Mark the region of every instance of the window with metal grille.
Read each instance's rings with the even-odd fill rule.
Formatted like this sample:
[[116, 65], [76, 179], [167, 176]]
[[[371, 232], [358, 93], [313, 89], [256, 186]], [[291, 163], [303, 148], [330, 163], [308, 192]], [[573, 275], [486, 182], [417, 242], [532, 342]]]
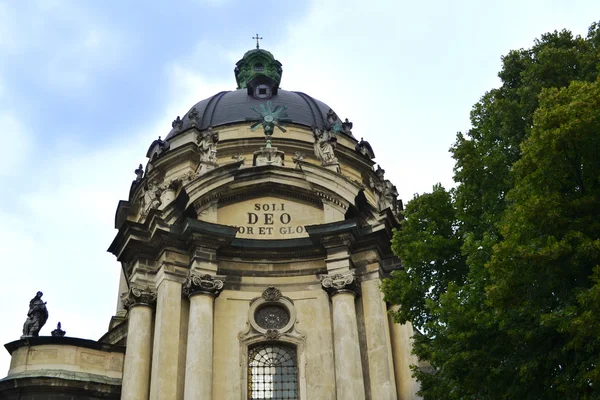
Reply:
[[295, 347], [286, 345], [279, 343], [269, 343], [254, 346], [249, 349], [248, 364], [248, 399], [253, 400], [257, 399], [292, 400], [298, 399], [298, 370], [296, 350]]

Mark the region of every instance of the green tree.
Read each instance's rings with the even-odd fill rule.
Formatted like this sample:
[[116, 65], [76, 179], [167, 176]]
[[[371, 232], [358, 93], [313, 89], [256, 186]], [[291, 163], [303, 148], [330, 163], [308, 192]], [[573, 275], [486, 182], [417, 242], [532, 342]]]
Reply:
[[[600, 61], [600, 27], [593, 23], [585, 39], [565, 31], [544, 34], [529, 50], [512, 51], [503, 58], [502, 86], [485, 94], [471, 112], [472, 128], [464, 135], [459, 133], [451, 151], [456, 162], [454, 172], [457, 186], [451, 193], [436, 185], [432, 193], [419, 196], [408, 203], [401, 229], [394, 235], [393, 248], [403, 261], [404, 270], [383, 283], [386, 300], [401, 306], [394, 319], [399, 323], [412, 322], [418, 330], [413, 351], [419, 358], [430, 362], [433, 372], [414, 371], [421, 384], [421, 394], [427, 399], [555, 399], [584, 398], [592, 387], [587, 384], [597, 377], [597, 347], [572, 324], [599, 326], [592, 309], [599, 304], [597, 282], [590, 268], [562, 264], [569, 272], [558, 273], [558, 260], [554, 284], [562, 281], [564, 293], [558, 292], [540, 267], [544, 262], [514, 261], [514, 250], [535, 245], [529, 239], [541, 234], [539, 223], [551, 232], [558, 222], [542, 215], [537, 219], [534, 198], [547, 205], [548, 199], [534, 188], [555, 189], [555, 198], [566, 197], [567, 186], [550, 186], [547, 180], [556, 180], [568, 161], [559, 162], [556, 149], [542, 132], [559, 129], [558, 121], [573, 123], [573, 128], [559, 128], [572, 132], [585, 126], [599, 134], [592, 122], [598, 107], [577, 107], [597, 83]], [[574, 169], [580, 157], [568, 152], [571, 171], [562, 181], [578, 176]], [[535, 308], [533, 300], [546, 307], [560, 296], [563, 306], [555, 309]], [[526, 212], [532, 225], [526, 228], [516, 216]], [[598, 149], [589, 142], [584, 149], [598, 157]], [[588, 187], [583, 178], [595, 170], [588, 165], [579, 179]], [[588, 361], [584, 362], [581, 347], [591, 348]], [[534, 174], [532, 168], [542, 161], [545, 156], [545, 167]], [[599, 216], [587, 208], [587, 222]], [[520, 275], [519, 268], [526, 264], [530, 275]], [[532, 149], [538, 149], [539, 159], [532, 159]], [[593, 253], [593, 246], [585, 244], [586, 251]], [[565, 362], [567, 356], [575, 357], [577, 361]], [[588, 85], [586, 90], [577, 89], [577, 85]], [[577, 276], [577, 282], [564, 282]], [[573, 346], [571, 353], [561, 349]], [[556, 336], [546, 337], [550, 329]], [[530, 229], [527, 236], [521, 229]], [[582, 208], [570, 211], [582, 213]]]

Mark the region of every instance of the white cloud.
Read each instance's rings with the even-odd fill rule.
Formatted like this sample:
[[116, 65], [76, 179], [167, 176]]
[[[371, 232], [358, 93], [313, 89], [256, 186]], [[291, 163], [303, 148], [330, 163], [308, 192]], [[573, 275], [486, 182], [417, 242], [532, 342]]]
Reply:
[[[32, 138], [30, 134], [17, 117], [12, 113], [8, 111], [4, 111], [0, 110], [0, 141], [6, 145], [6, 149], [0, 158], [0, 176], [16, 175], [19, 168], [29, 161], [29, 157], [31, 148], [31, 142]], [[0, 99], [2, 87], [0, 81]]]

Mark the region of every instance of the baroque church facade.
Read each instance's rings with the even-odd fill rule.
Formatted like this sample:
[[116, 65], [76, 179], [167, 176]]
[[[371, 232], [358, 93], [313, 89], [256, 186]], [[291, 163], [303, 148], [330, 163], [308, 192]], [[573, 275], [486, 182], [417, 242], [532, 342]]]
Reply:
[[365, 141], [355, 139], [349, 119], [342, 121], [328, 105], [306, 94], [280, 89], [282, 66], [271, 53], [257, 47], [245, 54], [235, 67], [237, 90], [221, 92], [194, 105], [182, 118], [176, 117], [167, 136], [152, 143], [147, 153], [148, 163], [138, 168], [127, 199], [118, 203], [115, 219], [116, 235], [109, 250], [122, 265], [118, 309], [110, 322], [108, 332], [97, 341], [61, 336], [59, 328], [50, 336], [37, 336], [40, 327], [36, 312], [42, 305], [40, 292], [32, 301], [23, 337], [4, 346], [12, 355], [9, 375], [0, 381], [0, 399], [153, 399], [244, 400], [264, 399], [413, 400], [418, 389], [409, 367], [418, 362], [410, 353], [411, 326], [392, 323], [380, 289], [381, 280], [402, 265], [389, 249], [393, 229], [398, 227], [401, 207], [395, 187], [375, 165], [373, 148]]

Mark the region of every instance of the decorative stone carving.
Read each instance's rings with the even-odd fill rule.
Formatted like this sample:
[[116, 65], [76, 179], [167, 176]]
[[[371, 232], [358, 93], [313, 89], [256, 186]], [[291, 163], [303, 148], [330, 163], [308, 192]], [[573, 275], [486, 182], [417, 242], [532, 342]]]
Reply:
[[183, 125], [183, 120], [179, 117], [181, 116], [177, 116], [177, 117], [172, 123], [172, 128], [176, 130], [176, 131], [180, 131], [182, 129]]
[[219, 140], [219, 136], [218, 131], [213, 131], [213, 127], [207, 127], [209, 128], [205, 131], [197, 133], [197, 138], [199, 158], [199, 163], [197, 171], [198, 175], [201, 175], [217, 167], [217, 144]]
[[200, 274], [190, 273], [183, 286], [183, 294], [189, 297], [198, 294], [208, 294], [217, 297], [222, 290], [224, 285], [223, 278], [218, 279], [208, 274]]
[[303, 153], [299, 152], [295, 152], [295, 156], [292, 159], [293, 162], [296, 166], [296, 168], [300, 168], [300, 162], [303, 161], [304, 161], [305, 157]]
[[154, 306], [157, 296], [157, 292], [149, 287], [142, 287], [135, 285], [131, 285], [128, 292], [121, 294], [121, 302], [124, 308], [127, 309], [131, 308], [132, 306], [139, 305]]
[[280, 151], [275, 147], [270, 147], [270, 142], [268, 142], [266, 147], [261, 148], [259, 151], [254, 152], [253, 162], [253, 166], [262, 166], [266, 165], [283, 166], [284, 155], [284, 151]]
[[332, 296], [336, 294], [346, 292], [350, 292], [356, 295], [360, 294], [360, 287], [356, 278], [354, 271], [349, 271], [345, 273], [341, 273], [330, 275], [321, 276], [321, 282], [323, 289], [329, 293]]
[[297, 329], [296, 310], [291, 300], [283, 296], [280, 290], [272, 286], [264, 290], [261, 296], [256, 298], [251, 301], [248, 313], [248, 324], [246, 330], [238, 334], [239, 339], [243, 342], [247, 342], [259, 340], [278, 340], [291, 341], [297, 343], [302, 343], [307, 335]]
[[356, 151], [361, 154], [370, 159], [376, 158], [375, 157], [375, 156], [372, 148], [368, 142], [363, 140], [363, 138], [361, 138], [360, 142], [358, 142], [355, 148]]
[[51, 335], [55, 337], [64, 337], [66, 333], [66, 331], [62, 330], [61, 327], [61, 323], [59, 322], [58, 321], [57, 328], [51, 332]]
[[192, 127], [196, 127], [197, 125], [199, 114], [196, 108], [194, 106], [188, 113], [188, 118]]
[[44, 294], [40, 291], [38, 291], [35, 296], [30, 302], [26, 320], [23, 327], [23, 337], [35, 337], [39, 336], [39, 332], [46, 322], [48, 318], [48, 312], [46, 306], [47, 303], [42, 301], [41, 298]]
[[245, 158], [242, 153], [239, 153], [235, 155], [231, 158], [237, 162], [241, 162], [242, 164], [243, 165], [245, 161]]
[[400, 213], [400, 205], [398, 199], [398, 192], [396, 187], [388, 180], [384, 178], [385, 170], [378, 165], [377, 169], [375, 171], [375, 177], [371, 176], [370, 179], [370, 186], [376, 197], [379, 210], [382, 211], [388, 208], [395, 214]]
[[266, 331], [264, 335], [266, 340], [278, 340], [281, 335], [277, 329], [270, 329]]
[[344, 122], [342, 124], [342, 132], [352, 137], [353, 137], [352, 131], [353, 123], [348, 120], [348, 118], [346, 118]]
[[158, 209], [162, 204], [161, 195], [164, 190], [164, 188], [155, 181], [150, 181], [145, 185], [143, 193], [140, 202], [141, 213], [142, 217], [146, 217], [151, 209]]
[[159, 136], [158, 139], [153, 141], [150, 146], [147, 152], [147, 156], [151, 163], [158, 159], [159, 157], [170, 149], [170, 142], [162, 140], [161, 136]]
[[274, 302], [278, 301], [282, 298], [282, 294], [281, 291], [273, 286], [271, 286], [266, 289], [265, 290], [262, 295], [262, 298], [267, 301]]
[[317, 127], [313, 127], [314, 149], [315, 156], [320, 160], [323, 166], [340, 164], [334, 152], [337, 144], [337, 139], [334, 132], [330, 130], [323, 130]]
[[338, 118], [337, 114], [330, 108], [328, 111], [327, 116], [326, 114], [327, 125], [329, 129], [333, 128], [333, 126], [337, 124]]
[[135, 183], [139, 183], [143, 178], [143, 174], [144, 172], [142, 164], [139, 164], [139, 167], [134, 171], [136, 175]]

